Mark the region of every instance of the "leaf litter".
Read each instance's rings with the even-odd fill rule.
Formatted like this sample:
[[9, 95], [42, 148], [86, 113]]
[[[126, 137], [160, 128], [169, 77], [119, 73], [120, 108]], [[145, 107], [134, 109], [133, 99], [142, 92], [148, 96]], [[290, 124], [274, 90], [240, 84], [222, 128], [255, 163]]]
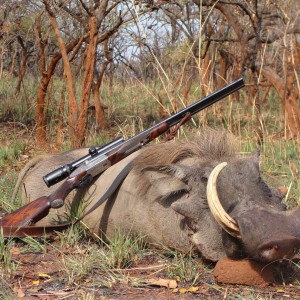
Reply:
[[167, 262], [161, 265], [161, 256], [151, 252], [151, 255], [146, 255], [139, 260], [137, 260], [131, 268], [112, 270], [110, 276], [98, 267], [91, 271], [90, 275], [83, 278], [73, 284], [69, 284], [66, 278], [62, 261], [62, 255], [72, 255], [73, 251], [78, 253], [75, 255], [86, 255], [85, 251], [79, 251], [74, 247], [68, 247], [64, 249], [63, 254], [55, 247], [48, 245], [46, 251], [42, 253], [34, 252], [25, 252], [22, 248], [21, 243], [11, 248], [12, 259], [18, 264], [16, 271], [8, 278], [6, 278], [12, 296], [22, 299], [85, 299], [89, 295], [90, 299], [99, 299], [100, 296], [104, 299], [179, 299], [222, 299], [231, 299], [238, 296], [251, 299], [296, 299], [300, 295], [300, 291], [298, 287], [291, 284], [270, 286], [262, 289], [235, 285], [227, 285], [217, 284], [214, 280], [212, 272], [207, 272], [200, 270], [199, 280], [195, 283], [184, 283], [175, 278], [169, 278], [166, 269]]

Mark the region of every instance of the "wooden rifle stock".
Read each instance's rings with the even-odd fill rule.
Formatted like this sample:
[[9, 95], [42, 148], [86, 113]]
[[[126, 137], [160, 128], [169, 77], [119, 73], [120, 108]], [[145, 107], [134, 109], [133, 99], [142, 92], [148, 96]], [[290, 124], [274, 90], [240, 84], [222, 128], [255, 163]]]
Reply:
[[19, 227], [30, 226], [47, 216], [51, 208], [58, 208], [63, 206], [65, 199], [70, 192], [77, 187], [80, 182], [86, 174], [86, 172], [82, 172], [73, 177], [71, 176], [66, 180], [64, 181], [62, 185], [57, 188], [53, 193], [48, 196], [43, 196], [25, 205], [0, 219], [0, 227], [12, 227], [11, 230], [12, 232], [14, 227], [17, 231]]
[[0, 220], [0, 226], [12, 226], [19, 227], [31, 225], [35, 223], [44, 217], [48, 214], [51, 207], [48, 196], [43, 196], [39, 198], [8, 214], [1, 219]]

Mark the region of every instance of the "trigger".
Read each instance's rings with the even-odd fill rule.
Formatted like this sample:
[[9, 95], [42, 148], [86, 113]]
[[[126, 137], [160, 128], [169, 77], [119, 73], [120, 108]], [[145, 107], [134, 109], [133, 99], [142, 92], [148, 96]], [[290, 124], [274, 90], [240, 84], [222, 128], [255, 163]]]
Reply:
[[91, 184], [93, 180], [93, 176], [91, 174], [87, 174], [87, 175], [82, 178], [82, 179], [78, 181], [75, 187], [76, 188], [82, 188], [87, 186]]

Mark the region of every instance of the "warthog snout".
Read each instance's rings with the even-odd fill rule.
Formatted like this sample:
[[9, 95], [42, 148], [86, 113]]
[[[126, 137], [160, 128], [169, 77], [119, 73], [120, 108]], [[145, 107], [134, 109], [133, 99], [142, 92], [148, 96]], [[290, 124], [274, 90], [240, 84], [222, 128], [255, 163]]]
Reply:
[[254, 257], [262, 261], [270, 262], [275, 260], [282, 259], [293, 258], [300, 248], [300, 209], [296, 209], [289, 211], [277, 211], [260, 207], [256, 207], [238, 216], [236, 216], [241, 233], [242, 242], [246, 253], [252, 257]]
[[275, 237], [269, 241], [266, 242], [258, 248], [258, 254], [260, 258], [260, 260], [264, 261], [269, 262], [281, 259], [289, 258], [293, 258], [297, 253], [300, 248], [300, 239], [296, 237], [290, 236], [286, 236], [281, 238], [279, 237]]

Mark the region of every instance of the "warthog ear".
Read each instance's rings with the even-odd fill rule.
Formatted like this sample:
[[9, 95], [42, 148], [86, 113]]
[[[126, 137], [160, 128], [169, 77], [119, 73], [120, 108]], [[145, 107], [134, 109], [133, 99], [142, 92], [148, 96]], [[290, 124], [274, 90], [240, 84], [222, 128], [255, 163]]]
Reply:
[[186, 173], [187, 171], [185, 167], [171, 164], [172, 165], [159, 165], [149, 166], [142, 169], [141, 172], [146, 176], [149, 181], [159, 194], [164, 199], [174, 194], [178, 194], [184, 192], [186, 192], [190, 189], [186, 183]]
[[[178, 213], [182, 215], [191, 219], [196, 220], [198, 219], [201, 212], [209, 209], [206, 198], [206, 189], [208, 178], [213, 168], [209, 167], [204, 167], [200, 170], [198, 170], [197, 174], [201, 180], [197, 186], [198, 193], [199, 193], [197, 197], [191, 197], [179, 199], [179, 200], [172, 203], [171, 207]], [[199, 199], [199, 195], [202, 195], [202, 199], [201, 196]]]
[[175, 211], [183, 216], [196, 220], [197, 216], [198, 216], [199, 206], [190, 199], [182, 199], [184, 200], [180, 200], [173, 203], [172, 204], [171, 206]]

